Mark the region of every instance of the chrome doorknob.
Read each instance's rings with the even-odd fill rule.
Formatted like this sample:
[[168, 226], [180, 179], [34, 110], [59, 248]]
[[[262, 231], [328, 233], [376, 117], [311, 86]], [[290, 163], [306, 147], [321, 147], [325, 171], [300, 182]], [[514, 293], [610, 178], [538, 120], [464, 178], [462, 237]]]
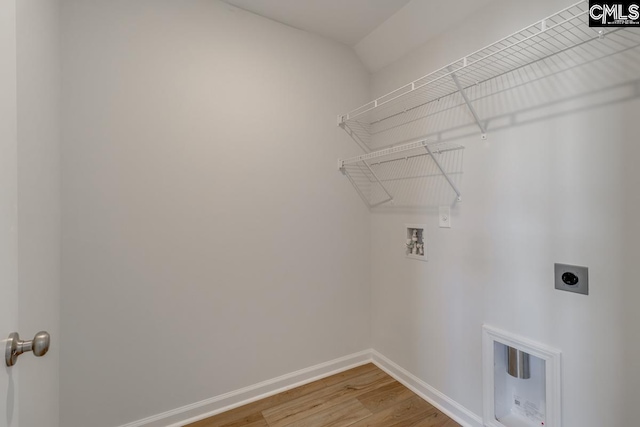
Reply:
[[40, 357], [46, 354], [49, 348], [50, 342], [50, 336], [48, 332], [40, 331], [35, 335], [34, 340], [21, 341], [18, 333], [14, 332], [9, 335], [6, 346], [5, 355], [6, 365], [11, 366], [15, 365], [18, 357], [25, 352], [32, 351], [36, 357]]

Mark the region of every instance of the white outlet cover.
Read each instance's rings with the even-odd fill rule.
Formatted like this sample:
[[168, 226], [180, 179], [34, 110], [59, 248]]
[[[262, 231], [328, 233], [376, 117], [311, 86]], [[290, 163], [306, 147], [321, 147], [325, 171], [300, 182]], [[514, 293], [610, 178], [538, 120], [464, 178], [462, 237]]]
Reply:
[[451, 228], [451, 222], [450, 207], [448, 206], [440, 206], [439, 209], [439, 227], [442, 228]]

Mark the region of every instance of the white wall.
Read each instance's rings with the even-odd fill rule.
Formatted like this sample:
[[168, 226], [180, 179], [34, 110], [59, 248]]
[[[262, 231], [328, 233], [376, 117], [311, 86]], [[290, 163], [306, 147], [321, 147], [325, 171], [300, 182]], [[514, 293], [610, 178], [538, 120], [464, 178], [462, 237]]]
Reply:
[[55, 0], [19, 0], [17, 4], [17, 36], [18, 182], [19, 330], [22, 339], [32, 339], [36, 332], [46, 329], [51, 335], [52, 343], [49, 351], [44, 357], [36, 358], [28, 353], [19, 359], [20, 376], [19, 400], [20, 404], [20, 426], [57, 426], [59, 417], [59, 361], [60, 339], [59, 328], [60, 270], [60, 135], [59, 124], [60, 91], [59, 2]]
[[372, 73], [377, 72], [415, 50], [434, 37], [450, 28], [452, 19], [459, 21], [471, 15], [476, 16], [477, 12], [493, 0], [457, 0], [449, 2], [441, 2], [418, 0], [411, 0], [404, 6], [356, 44], [354, 49], [363, 62]]
[[[633, 165], [638, 156], [637, 135], [633, 124], [639, 120], [640, 103], [637, 99], [607, 104], [574, 100], [562, 115], [551, 108], [538, 112], [540, 119], [490, 132], [488, 141], [480, 141], [479, 133], [454, 141], [466, 146], [464, 161], [463, 200], [453, 211], [453, 229], [439, 229], [434, 211], [419, 213], [375, 213], [372, 218], [372, 347], [480, 416], [482, 412], [481, 325], [486, 323], [558, 348], [563, 352], [563, 425], [584, 427], [637, 425], [637, 398], [640, 375], [637, 358], [640, 321], [635, 306], [640, 299], [632, 269], [637, 262], [638, 223], [640, 171]], [[379, 96], [566, 6], [566, 2], [500, 1], [372, 77], [373, 96]], [[587, 297], [553, 290], [553, 262], [589, 266], [591, 294]], [[403, 258], [404, 223], [427, 223], [428, 263]]]
[[212, 1], [131, 1], [65, 0], [63, 4], [63, 139], [62, 148], [63, 228], [62, 283], [61, 425], [68, 427], [112, 427], [205, 399], [369, 347], [369, 213], [336, 168], [336, 157], [356, 151], [336, 124], [336, 114], [368, 98], [368, 74], [349, 48]]

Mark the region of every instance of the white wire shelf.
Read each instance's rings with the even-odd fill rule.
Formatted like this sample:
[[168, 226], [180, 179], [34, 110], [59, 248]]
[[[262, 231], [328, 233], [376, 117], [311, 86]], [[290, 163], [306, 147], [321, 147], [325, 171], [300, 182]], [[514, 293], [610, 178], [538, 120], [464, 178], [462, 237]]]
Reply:
[[426, 202], [425, 198], [427, 194], [439, 193], [450, 203], [454, 197], [460, 200], [459, 179], [461, 172], [463, 146], [451, 143], [433, 142], [423, 140], [381, 150], [339, 161], [339, 168], [349, 179], [365, 203], [371, 208], [390, 202], [398, 206], [424, 206]]
[[372, 101], [338, 117], [338, 122], [367, 153], [377, 147], [385, 147], [430, 135], [434, 115], [447, 111], [447, 119], [441, 119], [438, 125], [444, 127], [455, 119], [467, 124], [476, 123], [483, 136], [486, 132], [486, 123], [474, 103], [474, 93], [498, 92], [505, 89], [504, 83], [508, 81], [507, 86], [526, 83], [636, 48], [640, 45], [640, 28], [589, 28], [588, 23], [588, 1], [583, 0], [555, 14]]
[[401, 206], [442, 206], [453, 194], [461, 201], [459, 186], [462, 174], [462, 160], [463, 146], [449, 142], [469, 133], [469, 125], [476, 125], [484, 139], [488, 128], [499, 129], [502, 123], [516, 123], [516, 113], [605, 90], [640, 94], [640, 28], [589, 28], [588, 23], [589, 1], [582, 0], [557, 13], [351, 111], [338, 117], [338, 123], [363, 150], [365, 154], [345, 160], [339, 160], [339, 168], [349, 179], [363, 200], [370, 208], [390, 203]]

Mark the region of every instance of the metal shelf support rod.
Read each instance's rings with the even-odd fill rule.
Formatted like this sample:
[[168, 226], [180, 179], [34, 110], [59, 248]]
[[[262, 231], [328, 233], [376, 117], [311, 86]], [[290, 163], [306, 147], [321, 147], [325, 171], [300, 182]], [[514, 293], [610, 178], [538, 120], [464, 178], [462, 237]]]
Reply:
[[479, 117], [476, 111], [468, 97], [464, 89], [460, 83], [456, 75], [451, 66], [448, 67], [449, 71], [451, 72], [451, 76], [455, 84], [468, 107], [482, 133], [482, 139], [486, 139], [486, 130]]
[[462, 201], [461, 194], [458, 188], [443, 168], [438, 160], [434, 155], [428, 145], [423, 146], [427, 151], [435, 163], [438, 168], [445, 178], [456, 194], [457, 196], [457, 201]]

